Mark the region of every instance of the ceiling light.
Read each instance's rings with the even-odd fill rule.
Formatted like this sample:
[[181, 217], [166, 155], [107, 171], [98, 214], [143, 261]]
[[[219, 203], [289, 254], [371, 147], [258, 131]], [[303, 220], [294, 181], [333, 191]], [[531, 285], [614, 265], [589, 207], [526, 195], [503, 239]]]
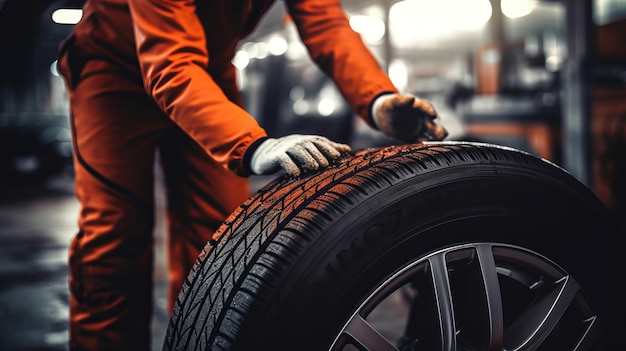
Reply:
[[361, 35], [366, 42], [372, 44], [379, 42], [383, 37], [385, 33], [385, 24], [380, 18], [372, 16], [362, 15], [355, 15], [350, 17], [350, 25], [353, 30]]
[[492, 13], [492, 8], [489, 0], [439, 0], [435, 1], [415, 0], [404, 0], [393, 5], [390, 10], [390, 31], [394, 42], [404, 45], [420, 44], [424, 42], [436, 42], [441, 40], [455, 37], [460, 34], [482, 30], [491, 17]]
[[392, 61], [389, 67], [388, 74], [390, 79], [397, 88], [401, 91], [405, 90], [408, 85], [408, 68], [405, 62], [401, 60], [397, 59]]
[[502, 13], [507, 17], [512, 19], [517, 18], [523, 17], [528, 15], [532, 12], [536, 5], [536, 1], [526, 0], [501, 0], [501, 5]]
[[50, 68], [50, 72], [53, 76], [57, 77], [61, 75], [60, 74], [58, 70], [58, 60], [55, 60], [51, 63]]
[[54, 23], [63, 24], [77, 24], [82, 17], [83, 12], [82, 9], [75, 9], [61, 8], [54, 11], [51, 16]]
[[238, 50], [232, 60], [233, 65], [237, 68], [241, 70], [245, 69], [248, 65], [250, 61], [250, 56], [247, 52], [243, 50]]
[[282, 37], [278, 36], [274, 36], [269, 40], [268, 45], [268, 50], [270, 54], [277, 56], [281, 55], [287, 52], [288, 46], [288, 44], [286, 40]]

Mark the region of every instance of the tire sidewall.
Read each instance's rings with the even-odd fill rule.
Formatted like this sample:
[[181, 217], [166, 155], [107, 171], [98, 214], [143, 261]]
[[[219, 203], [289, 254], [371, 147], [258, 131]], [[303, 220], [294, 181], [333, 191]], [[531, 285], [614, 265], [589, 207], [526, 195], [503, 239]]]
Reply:
[[[389, 186], [366, 198], [328, 226], [325, 233], [310, 243], [305, 254], [293, 266], [267, 305], [252, 312], [241, 330], [240, 344], [269, 347], [275, 350], [286, 349], [327, 350], [338, 332], [357, 306], [386, 279], [402, 268], [434, 251], [461, 244], [480, 242], [500, 243], [524, 247], [549, 258], [573, 275], [593, 301], [618, 301], [621, 290], [607, 291], [605, 284], [611, 276], [609, 271], [599, 272], [586, 269], [586, 259], [594, 259], [594, 265], [612, 267], [616, 265], [616, 246], [602, 244], [615, 239], [612, 228], [601, 225], [604, 221], [596, 203], [575, 183], [517, 166], [463, 165], [439, 169], [417, 177], [410, 177]], [[596, 307], [607, 321], [617, 320], [615, 307], [609, 303]]]

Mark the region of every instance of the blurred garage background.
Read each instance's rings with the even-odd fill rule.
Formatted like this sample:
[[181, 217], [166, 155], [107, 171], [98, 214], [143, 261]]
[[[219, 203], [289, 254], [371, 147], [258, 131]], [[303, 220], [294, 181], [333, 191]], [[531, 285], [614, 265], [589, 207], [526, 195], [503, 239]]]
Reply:
[[[430, 99], [450, 131], [450, 140], [475, 140], [505, 145], [531, 152], [564, 167], [598, 195], [620, 222], [625, 223], [626, 211], [626, 0], [342, 0], [353, 29], [359, 33], [400, 90]], [[0, 0], [0, 242], [0, 350], [53, 350], [66, 349], [67, 327], [66, 249], [75, 228], [77, 206], [72, 191], [72, 169], [67, 97], [63, 82], [56, 69], [57, 48], [81, 15], [82, 0]], [[312, 64], [279, 0], [255, 32], [243, 41], [233, 62], [237, 68], [248, 111], [275, 137], [295, 132], [325, 135], [359, 149], [393, 143], [355, 117], [331, 82]], [[159, 350], [167, 318], [165, 307], [165, 273], [157, 268], [155, 278], [154, 344]], [[163, 268], [163, 215], [157, 215], [157, 267]], [[161, 196], [157, 206], [162, 206], [162, 192], [157, 183], [157, 193]], [[260, 184], [268, 179], [252, 179]]]

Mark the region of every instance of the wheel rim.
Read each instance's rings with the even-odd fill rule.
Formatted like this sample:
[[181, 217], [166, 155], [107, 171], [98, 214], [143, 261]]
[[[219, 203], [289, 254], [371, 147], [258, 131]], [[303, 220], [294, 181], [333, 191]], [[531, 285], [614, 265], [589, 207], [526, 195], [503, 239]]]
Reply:
[[330, 350], [359, 350], [446, 350], [455, 351], [494, 350], [588, 350], [601, 338], [597, 319], [589, 301], [576, 281], [563, 269], [546, 257], [522, 247], [493, 243], [473, 243], [448, 248], [432, 253], [409, 264], [380, 285], [355, 311], [336, 338]]

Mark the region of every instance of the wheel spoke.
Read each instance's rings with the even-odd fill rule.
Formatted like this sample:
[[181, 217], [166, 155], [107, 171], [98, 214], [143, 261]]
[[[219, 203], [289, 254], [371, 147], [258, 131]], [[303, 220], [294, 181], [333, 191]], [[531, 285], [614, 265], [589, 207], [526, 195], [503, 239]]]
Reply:
[[[592, 309], [580, 292], [582, 287], [562, 269], [540, 255], [518, 247], [493, 243], [470, 243], [440, 250], [412, 263], [391, 277], [367, 298], [337, 337], [332, 350], [354, 349], [394, 351], [399, 349], [409, 349], [454, 351], [458, 349], [495, 351], [502, 350], [536, 350], [541, 347], [550, 348], [565, 341], [573, 351], [588, 351], [596, 348], [603, 335]], [[380, 307], [395, 304], [401, 307], [394, 318], [398, 328], [378, 330], [374, 327], [380, 325]], [[401, 292], [405, 288], [411, 292]]]
[[595, 342], [598, 340], [600, 332], [600, 328], [596, 322], [596, 317], [592, 317], [585, 321], [587, 327], [581, 338], [573, 351], [585, 351], [592, 350], [595, 346]]
[[358, 343], [360, 347], [367, 350], [394, 351], [399, 351], [391, 343], [382, 336], [364, 319], [357, 313], [350, 321], [346, 327], [345, 333], [349, 335]]
[[509, 345], [514, 347], [507, 347], [507, 349], [522, 350], [534, 350], [543, 342], [552, 331], [568, 308], [572, 302], [579, 290], [579, 286], [573, 280], [566, 276], [554, 283], [554, 288], [545, 294], [538, 300], [531, 305], [508, 329], [512, 331], [508, 335], [505, 331], [505, 337]]
[[492, 245], [488, 244], [475, 245], [477, 251], [484, 283], [485, 293], [487, 300], [487, 304], [489, 323], [490, 340], [487, 350], [502, 350], [502, 346], [504, 329], [502, 300], [499, 282], [492, 250]]
[[454, 322], [452, 296], [445, 257], [445, 253], [435, 255], [428, 259], [432, 268], [432, 275], [440, 319], [442, 344], [442, 350], [447, 351], [452, 351], [456, 350], [456, 342], [455, 338], [456, 332]]

